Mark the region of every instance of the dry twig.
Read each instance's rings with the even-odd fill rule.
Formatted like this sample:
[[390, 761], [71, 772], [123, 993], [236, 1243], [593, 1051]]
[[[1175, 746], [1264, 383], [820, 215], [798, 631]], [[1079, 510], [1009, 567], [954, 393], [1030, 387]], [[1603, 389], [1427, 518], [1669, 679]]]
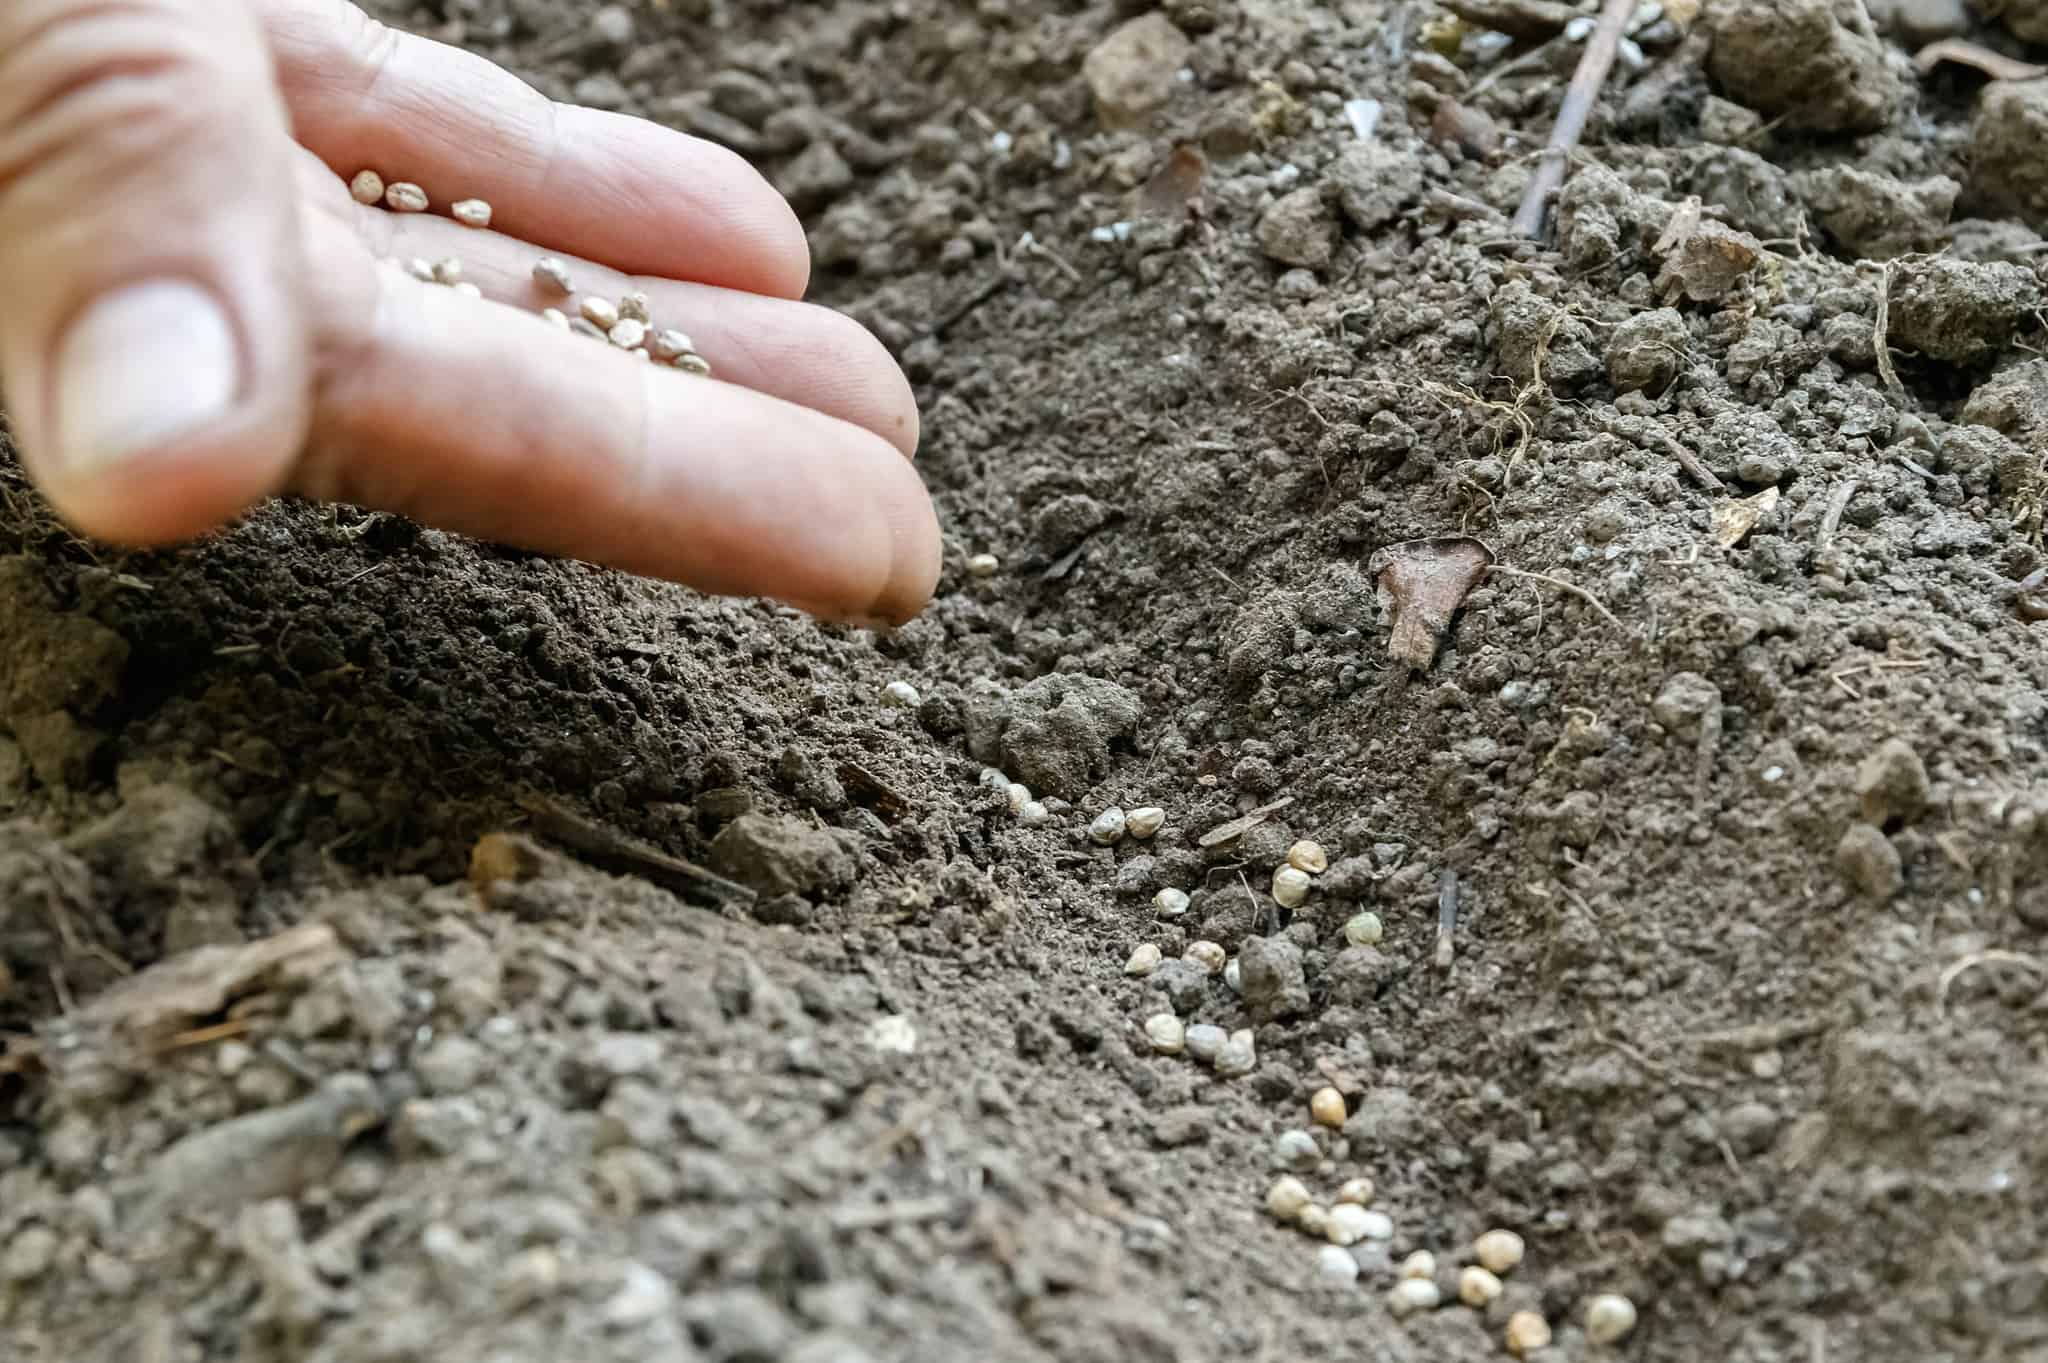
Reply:
[[1613, 63], [1620, 40], [1636, 7], [1635, 0], [1606, 0], [1597, 26], [1578, 65], [1562, 103], [1557, 123], [1513, 221], [1513, 230], [1522, 237], [1535, 237], [1541, 232], [1550, 195], [1562, 184], [1571, 152], [1576, 146]]
[[1625, 634], [1629, 633], [1628, 629], [1609, 609], [1587, 590], [1572, 583], [1549, 575], [1493, 564], [1486, 571], [1547, 583], [1581, 599], [1599, 614], [1606, 621]]

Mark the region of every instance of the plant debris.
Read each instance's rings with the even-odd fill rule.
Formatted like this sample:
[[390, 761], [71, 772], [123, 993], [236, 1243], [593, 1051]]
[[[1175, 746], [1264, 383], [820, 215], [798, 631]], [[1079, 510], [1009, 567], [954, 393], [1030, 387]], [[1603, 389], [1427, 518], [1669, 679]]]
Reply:
[[1381, 608], [1392, 616], [1388, 649], [1391, 655], [1417, 671], [1426, 670], [1433, 664], [1442, 638], [1463, 601], [1495, 561], [1491, 550], [1476, 538], [1454, 537], [1408, 541], [1385, 547], [1373, 556], [1369, 568], [1378, 585]]

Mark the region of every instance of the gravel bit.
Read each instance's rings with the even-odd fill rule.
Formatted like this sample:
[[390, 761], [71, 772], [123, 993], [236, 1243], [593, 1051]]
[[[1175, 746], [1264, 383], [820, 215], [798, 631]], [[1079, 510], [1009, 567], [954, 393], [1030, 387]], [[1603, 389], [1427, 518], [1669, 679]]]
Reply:
[[1370, 912], [1360, 912], [1347, 921], [1344, 930], [1346, 941], [1353, 946], [1364, 947], [1377, 945], [1383, 939], [1383, 926], [1378, 916]]
[[1399, 1266], [1398, 1275], [1404, 1279], [1435, 1279], [1437, 1272], [1437, 1261], [1434, 1254], [1426, 1250], [1417, 1250], [1406, 1257]]
[[1127, 831], [1131, 837], [1141, 840], [1151, 839], [1165, 824], [1165, 811], [1159, 807], [1145, 806], [1130, 811], [1126, 820]]
[[551, 325], [563, 330], [569, 330], [570, 326], [569, 318], [557, 308], [547, 308], [540, 313], [541, 317]]
[[690, 336], [675, 329], [665, 329], [650, 334], [648, 341], [648, 348], [655, 359], [665, 363], [672, 363], [683, 355], [695, 351]]
[[1388, 1292], [1386, 1300], [1389, 1312], [1398, 1319], [1417, 1313], [1436, 1309], [1441, 1301], [1441, 1293], [1432, 1280], [1410, 1278], [1401, 1280]]
[[1140, 977], [1148, 975], [1162, 963], [1163, 953], [1157, 945], [1145, 942], [1134, 949], [1124, 967], [1124, 973], [1129, 976]]
[[1031, 800], [1025, 804], [1018, 814], [1019, 821], [1027, 827], [1042, 827], [1052, 823], [1053, 815], [1041, 801]]
[[420, 186], [407, 182], [389, 184], [384, 195], [384, 202], [392, 211], [403, 213], [425, 213], [430, 206], [429, 197]]
[[1183, 959], [1204, 969], [1212, 975], [1221, 971], [1226, 964], [1227, 955], [1223, 947], [1213, 941], [1199, 940], [1186, 947]]
[[582, 316], [607, 334], [618, 324], [620, 318], [615, 304], [608, 300], [592, 295], [587, 295], [580, 300], [579, 309]]
[[1274, 1181], [1267, 1193], [1265, 1203], [1268, 1213], [1280, 1221], [1293, 1223], [1297, 1221], [1302, 1211], [1312, 1203], [1312, 1198], [1305, 1184], [1298, 1178], [1291, 1175], [1284, 1175]]
[[[621, 318], [638, 321], [644, 325], [651, 322], [650, 302], [647, 293], [634, 291], [622, 295], [618, 301], [618, 310]], [[692, 348], [686, 344], [683, 349], [687, 350]]]
[[[914, 710], [922, 704], [922, 698], [916, 687], [907, 681], [898, 679], [888, 683], [883, 692], [883, 702], [887, 707]], [[620, 344], [628, 348], [632, 346], [620, 341], [619, 335], [628, 325], [639, 326], [639, 324], [622, 321], [612, 334], [613, 344]]]
[[1306, 901], [1312, 884], [1310, 876], [1300, 869], [1291, 865], [1283, 865], [1275, 870], [1272, 877], [1271, 892], [1273, 899], [1282, 906], [1290, 909], [1298, 907]]
[[1230, 1040], [1228, 1034], [1223, 1028], [1210, 1024], [1195, 1024], [1186, 1029], [1186, 1051], [1199, 1062], [1213, 1063]]
[[1484, 1309], [1501, 1296], [1504, 1289], [1501, 1281], [1495, 1274], [1476, 1264], [1464, 1268], [1460, 1273], [1458, 1281], [1458, 1296], [1463, 1303], [1477, 1309]]
[[689, 352], [678, 357], [674, 362], [674, 367], [685, 372], [704, 377], [710, 376], [713, 368], [708, 361], [694, 352]]
[[565, 296], [573, 292], [572, 282], [566, 265], [555, 257], [543, 257], [534, 264], [531, 272], [534, 283], [546, 291]]
[[1172, 1055], [1181, 1053], [1186, 1047], [1187, 1036], [1186, 1029], [1179, 1018], [1171, 1012], [1162, 1012], [1149, 1017], [1143, 1025], [1153, 1050], [1159, 1054]]
[[1506, 1275], [1522, 1262], [1525, 1250], [1523, 1238], [1514, 1232], [1503, 1229], [1495, 1229], [1482, 1234], [1474, 1242], [1474, 1256], [1480, 1265], [1496, 1275]]
[[1182, 890], [1168, 887], [1157, 892], [1153, 899], [1153, 905], [1158, 917], [1165, 919], [1179, 918], [1187, 913], [1191, 904], [1190, 896]]
[[1337, 1245], [1348, 1246], [1367, 1237], [1367, 1231], [1374, 1214], [1355, 1204], [1338, 1204], [1329, 1208], [1325, 1233], [1330, 1242]]
[[1087, 831], [1091, 841], [1101, 846], [1111, 846], [1121, 840], [1126, 830], [1127, 818], [1122, 808], [1112, 807], [1099, 814], [1090, 824]]
[[1632, 1302], [1625, 1296], [1609, 1293], [1597, 1295], [1588, 1302], [1585, 1313], [1585, 1328], [1588, 1339], [1599, 1345], [1611, 1345], [1617, 1343], [1631, 1333], [1637, 1321], [1637, 1311]]
[[994, 576], [1000, 570], [1000, 561], [996, 555], [989, 553], [978, 553], [968, 557], [965, 567], [971, 577], [986, 579]]
[[350, 193], [356, 202], [365, 206], [374, 207], [383, 201], [386, 193], [386, 183], [375, 170], [365, 169], [356, 174], [350, 182]]
[[1334, 1086], [1326, 1086], [1317, 1090], [1311, 1097], [1309, 1106], [1312, 1119], [1317, 1124], [1334, 1129], [1342, 1128], [1348, 1115], [1343, 1095]]
[[484, 229], [490, 226], [492, 219], [492, 209], [489, 203], [475, 198], [456, 202], [451, 207], [451, 214], [457, 221], [466, 226], [477, 229]]
[[1376, 1194], [1376, 1188], [1371, 1178], [1357, 1177], [1342, 1183], [1335, 1198], [1340, 1203], [1349, 1203], [1369, 1207]]
[[1286, 854], [1287, 863], [1292, 867], [1310, 876], [1319, 875], [1328, 869], [1329, 863], [1328, 854], [1321, 845], [1309, 840], [1302, 840], [1294, 843]]
[[1325, 1245], [1317, 1252], [1318, 1277], [1323, 1282], [1342, 1287], [1348, 1287], [1356, 1284], [1360, 1271], [1356, 1258], [1344, 1248], [1334, 1245]]
[[[613, 345], [624, 350], [638, 350], [646, 339], [646, 329], [645, 324], [636, 320], [623, 318], [608, 331], [608, 338]], [[892, 687], [896, 685], [907, 685], [907, 683], [891, 683]]]
[[1504, 1334], [1505, 1345], [1511, 1355], [1520, 1359], [1549, 1346], [1552, 1338], [1552, 1332], [1545, 1318], [1536, 1311], [1517, 1311], [1509, 1318]]

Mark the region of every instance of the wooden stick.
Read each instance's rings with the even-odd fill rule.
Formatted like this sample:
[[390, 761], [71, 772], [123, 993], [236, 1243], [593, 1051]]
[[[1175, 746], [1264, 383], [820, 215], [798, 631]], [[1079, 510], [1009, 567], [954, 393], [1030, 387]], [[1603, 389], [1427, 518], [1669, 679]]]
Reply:
[[1636, 7], [1636, 0], [1607, 0], [1566, 93], [1553, 132], [1511, 226], [1518, 236], [1532, 238], [1541, 234], [1550, 195], [1563, 183], [1570, 153], [1575, 148], [1611, 68], [1623, 32]]

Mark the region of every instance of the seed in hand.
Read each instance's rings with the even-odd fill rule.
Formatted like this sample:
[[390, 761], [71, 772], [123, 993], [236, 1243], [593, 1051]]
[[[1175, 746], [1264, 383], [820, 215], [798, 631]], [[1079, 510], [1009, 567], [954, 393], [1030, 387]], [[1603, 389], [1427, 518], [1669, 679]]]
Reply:
[[463, 282], [464, 273], [461, 261], [451, 257], [436, 262], [431, 266], [434, 282], [453, 287]]
[[608, 338], [613, 345], [625, 350], [637, 350], [645, 340], [646, 328], [643, 322], [628, 318], [622, 318], [608, 331]]
[[654, 359], [666, 363], [672, 363], [683, 355], [695, 351], [690, 336], [675, 329], [667, 329], [653, 333], [648, 340], [648, 347]]
[[541, 312], [541, 317], [550, 324], [562, 330], [570, 330], [570, 319], [558, 309], [548, 308]]
[[438, 283], [431, 263], [422, 259], [413, 259], [408, 261], [405, 268], [412, 277], [424, 283]]
[[566, 266], [560, 260], [553, 257], [543, 257], [534, 264], [531, 271], [534, 282], [545, 290], [565, 296], [573, 292], [572, 282]]
[[712, 372], [712, 367], [702, 356], [692, 352], [679, 356], [674, 363], [674, 367], [683, 371], [702, 376], [709, 376]]
[[621, 296], [617, 304], [620, 318], [634, 320], [645, 324], [651, 321], [650, 300], [644, 292], [629, 292]]
[[419, 186], [406, 181], [388, 185], [383, 200], [391, 210], [401, 213], [425, 213], [430, 205], [429, 195]]
[[620, 321], [618, 310], [611, 301], [592, 295], [581, 299], [579, 307], [583, 317], [600, 330], [608, 334]]
[[360, 204], [374, 207], [383, 201], [386, 193], [386, 185], [381, 176], [375, 170], [365, 169], [356, 174], [350, 182], [351, 196]]
[[492, 218], [492, 208], [488, 202], [478, 199], [466, 199], [453, 204], [450, 211], [453, 217], [463, 225], [478, 229], [489, 228]]

